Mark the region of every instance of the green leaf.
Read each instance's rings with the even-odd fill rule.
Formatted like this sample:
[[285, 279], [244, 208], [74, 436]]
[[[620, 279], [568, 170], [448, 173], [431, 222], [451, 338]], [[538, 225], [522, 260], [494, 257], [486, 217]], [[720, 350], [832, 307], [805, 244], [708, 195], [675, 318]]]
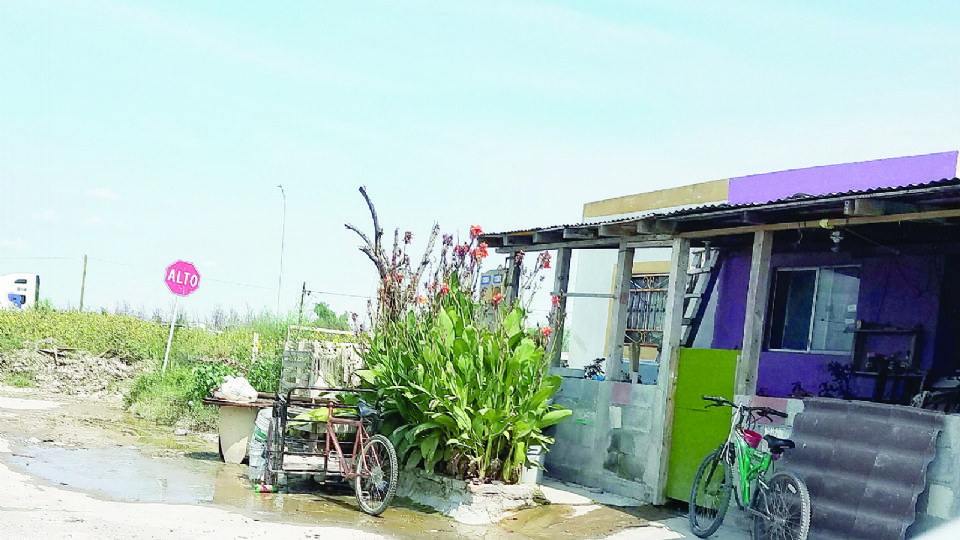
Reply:
[[364, 370], [358, 370], [355, 372], [357, 376], [361, 378], [365, 382], [373, 386], [376, 386], [376, 374], [371, 370], [368, 369]]
[[419, 448], [415, 449], [408, 458], [406, 462], [405, 468], [412, 468], [418, 465], [422, 459], [422, 454]]
[[531, 408], [535, 409], [546, 403], [556, 392], [559, 389], [562, 382], [562, 377], [555, 375], [543, 377], [540, 389], [534, 394], [530, 401]]
[[442, 331], [441, 335], [445, 346], [449, 348], [451, 347], [454, 341], [454, 323], [447, 311], [441, 310], [438, 315], [438, 321]]
[[537, 427], [541, 429], [558, 423], [568, 417], [572, 415], [572, 410], [568, 409], [557, 409], [549, 412], [542, 417], [537, 423]]
[[429, 465], [434, 459], [434, 456], [439, 443], [440, 433], [433, 433], [420, 444], [420, 450], [425, 462]]

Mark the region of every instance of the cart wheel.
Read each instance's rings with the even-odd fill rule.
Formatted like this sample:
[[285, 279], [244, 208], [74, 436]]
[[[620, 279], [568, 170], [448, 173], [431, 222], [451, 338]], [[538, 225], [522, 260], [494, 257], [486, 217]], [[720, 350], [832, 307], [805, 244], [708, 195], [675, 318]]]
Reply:
[[375, 516], [381, 514], [390, 504], [396, 492], [398, 477], [398, 460], [394, 446], [387, 438], [381, 435], [374, 435], [363, 446], [359, 456], [355, 480], [355, 490], [358, 503], [362, 511]]
[[271, 418], [267, 433], [266, 444], [266, 460], [263, 481], [265, 485], [271, 485], [276, 484], [281, 474], [282, 460], [282, 442], [279, 427], [276, 418]]

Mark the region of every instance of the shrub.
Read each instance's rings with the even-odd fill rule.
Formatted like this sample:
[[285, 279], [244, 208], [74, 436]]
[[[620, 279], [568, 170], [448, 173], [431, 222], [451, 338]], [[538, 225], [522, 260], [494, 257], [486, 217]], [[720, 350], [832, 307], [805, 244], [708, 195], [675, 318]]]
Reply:
[[[360, 249], [378, 268], [380, 283], [373, 335], [363, 345], [367, 369], [357, 374], [378, 391], [384, 427], [407, 467], [421, 465], [431, 473], [441, 469], [457, 477], [516, 483], [524, 466], [529, 466], [527, 451], [534, 444], [545, 448], [554, 442], [542, 430], [570, 416], [571, 411], [549, 403], [561, 384], [561, 377], [547, 375], [549, 360], [545, 353], [552, 327], [527, 331], [525, 310], [518, 305], [507, 305], [499, 292], [487, 301], [474, 300], [474, 290], [482, 259], [487, 256], [487, 245], [476, 242], [481, 228], [471, 227], [471, 242], [454, 245], [452, 236], [444, 235], [439, 256], [432, 258], [432, 247], [439, 234], [435, 225], [418, 266], [412, 266], [406, 253], [412, 234], [395, 232], [392, 255], [388, 257], [381, 247], [381, 234], [374, 206], [362, 187], [375, 226], [372, 240], [353, 226], [347, 225], [368, 243]], [[549, 256], [541, 253], [535, 269], [549, 268]], [[439, 261], [435, 270], [430, 272], [430, 260]]]

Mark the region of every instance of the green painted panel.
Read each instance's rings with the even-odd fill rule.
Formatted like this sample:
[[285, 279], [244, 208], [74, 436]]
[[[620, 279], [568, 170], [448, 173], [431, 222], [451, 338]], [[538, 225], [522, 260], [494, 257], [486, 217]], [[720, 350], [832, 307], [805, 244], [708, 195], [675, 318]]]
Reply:
[[714, 395], [733, 399], [736, 364], [740, 350], [680, 349], [675, 400], [675, 409], [667, 487], [667, 497], [688, 501], [693, 478], [697, 468], [705, 455], [721, 443], [728, 433], [731, 415], [730, 408], [718, 408], [704, 409], [705, 402], [701, 395]]

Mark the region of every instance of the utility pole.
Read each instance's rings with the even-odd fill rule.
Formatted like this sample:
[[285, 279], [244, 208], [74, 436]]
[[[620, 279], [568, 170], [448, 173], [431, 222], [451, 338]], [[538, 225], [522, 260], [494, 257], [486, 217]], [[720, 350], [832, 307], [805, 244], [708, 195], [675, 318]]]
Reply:
[[302, 324], [302, 317], [304, 301], [307, 292], [305, 286], [306, 284], [304, 280], [303, 284], [300, 302], [298, 322], [298, 326]]
[[283, 202], [283, 208], [282, 227], [280, 251], [279, 278], [278, 276], [277, 307], [277, 317], [280, 318], [280, 308], [282, 284], [282, 278], [283, 258], [285, 234], [285, 225], [286, 205], [285, 192], [282, 185], [276, 185], [281, 191]]
[[82, 312], [83, 310], [84, 298], [85, 286], [85, 282], [87, 267], [87, 255], [85, 254], [83, 258], [83, 266], [81, 286], [79, 307], [79, 311]]

